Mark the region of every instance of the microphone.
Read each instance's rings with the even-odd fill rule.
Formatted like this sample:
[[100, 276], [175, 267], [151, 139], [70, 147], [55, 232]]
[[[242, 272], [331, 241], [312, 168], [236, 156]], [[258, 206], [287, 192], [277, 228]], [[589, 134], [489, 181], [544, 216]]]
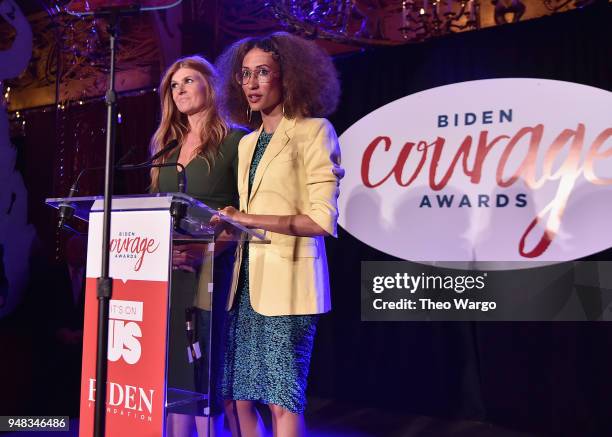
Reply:
[[[138, 164], [134, 164], [115, 166], [115, 169], [122, 170], [137, 169], [151, 167], [165, 167], [174, 165], [182, 169], [177, 174], [179, 192], [184, 193], [186, 188], [186, 184], [185, 167], [179, 163], [159, 164], [151, 164], [156, 160], [168, 152], [176, 148], [179, 144], [178, 139], [172, 139], [169, 143], [147, 160]], [[60, 203], [59, 212], [58, 229], [62, 229], [67, 222], [74, 216], [75, 208], [67, 201]], [[89, 167], [81, 170], [71, 187], [68, 195], [66, 199], [74, 197], [79, 192], [79, 182], [81, 177], [87, 172], [93, 170], [103, 170], [105, 167]], [[118, 161], [121, 162], [134, 151], [131, 147], [127, 154]]]
[[[129, 164], [117, 166], [114, 168], [117, 169], [124, 170], [129, 169], [146, 168], [150, 164], [163, 155], [172, 150], [178, 146], [178, 140], [175, 139], [171, 141], [159, 151], [153, 155], [150, 159], [137, 164]], [[79, 181], [83, 174], [88, 171], [93, 170], [103, 170], [105, 167], [93, 167], [81, 170], [70, 190], [68, 197], [73, 197], [74, 194], [78, 193], [78, 187]], [[128, 151], [127, 155], [120, 159], [119, 163], [126, 160], [124, 159], [133, 152], [133, 147]], [[177, 166], [181, 166], [178, 163]]]
[[136, 150], [136, 148], [133, 144], [126, 153], [117, 161], [116, 165], [123, 165], [127, 160], [129, 158], [133, 155]]
[[[131, 164], [123, 165], [118, 168], [122, 169], [139, 168], [144, 168], [155, 161], [162, 156], [168, 152], [176, 148], [179, 144], [178, 139], [172, 139], [169, 143], [156, 153], [147, 160], [137, 164]], [[154, 167], [158, 165], [153, 165], [150, 167]]]
[[195, 338], [194, 314], [195, 310], [194, 307], [186, 307], [185, 310], [185, 329], [187, 341], [188, 346], [187, 346], [189, 357], [189, 362], [192, 363], [201, 357], [201, 353], [197, 342]]
[[177, 147], [179, 143], [177, 139], [172, 139], [166, 146], [156, 153], [147, 161], [148, 163], [153, 162], [163, 155]]
[[[74, 206], [67, 202], [62, 202], [59, 207], [58, 219], [58, 223], [57, 227], [61, 230], [72, 217], [73, 217], [75, 210]], [[68, 198], [73, 197], [69, 195]], [[72, 193], [72, 188], [71, 191]]]
[[187, 180], [186, 181], [185, 167], [181, 164], [177, 162], [175, 163], [154, 163], [154, 161], [167, 153], [177, 147], [179, 143], [177, 139], [172, 139], [166, 146], [156, 153], [148, 160], [138, 164], [133, 164], [120, 166], [118, 169], [124, 170], [128, 169], [151, 168], [158, 168], [176, 166], [182, 170], [177, 172], [178, 184], [178, 189], [180, 193], [185, 193]]
[[117, 169], [124, 170], [143, 168], [156, 168], [171, 167], [175, 166], [180, 168], [180, 171], [177, 172], [178, 185], [178, 189], [180, 193], [185, 193], [187, 182], [185, 170], [185, 166], [177, 162], [176, 163], [172, 162], [173, 163], [165, 163], [153, 164], [149, 163], [130, 166], [122, 166]]
[[[181, 199], [176, 198], [171, 202], [170, 213], [173, 219], [173, 228], [175, 231], [182, 232], [181, 225], [180, 226], [181, 221], [187, 214], [188, 203]], [[179, 167], [182, 171], [177, 172], [178, 184], [178, 189], [180, 193], [185, 193], [187, 180], [186, 177], [185, 168], [181, 163], [175, 163], [148, 164], [140, 167], [159, 167], [157, 168], [166, 167]]]

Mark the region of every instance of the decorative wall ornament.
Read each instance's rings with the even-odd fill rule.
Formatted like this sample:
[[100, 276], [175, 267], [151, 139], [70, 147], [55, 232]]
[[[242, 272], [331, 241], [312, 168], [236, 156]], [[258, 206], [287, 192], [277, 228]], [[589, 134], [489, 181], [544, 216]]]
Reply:
[[573, 9], [580, 8], [593, 4], [597, 0], [543, 0], [543, 3], [549, 11], [554, 13], [561, 12]]
[[[106, 89], [108, 58], [108, 39], [105, 20], [88, 16], [78, 17], [66, 13], [58, 2], [40, 1], [41, 4], [55, 4], [55, 6], [32, 12], [28, 17], [34, 36], [32, 58], [25, 72], [17, 79], [13, 79], [9, 83], [13, 88], [9, 110], [14, 111], [19, 109], [41, 106], [103, 95]], [[117, 63], [117, 90], [139, 89], [157, 85], [161, 68], [161, 56], [152, 13], [144, 13], [140, 15], [123, 19], [120, 30], [121, 38], [118, 50]], [[0, 21], [0, 50], [4, 48], [4, 41], [10, 41], [14, 32], [6, 23]]]
[[[27, 285], [30, 271], [30, 250], [36, 234], [33, 226], [28, 223], [27, 206], [28, 194], [21, 173], [15, 169], [17, 153], [9, 138], [9, 124], [5, 107], [3, 103], [0, 107], [0, 318], [10, 314], [21, 302], [23, 293]], [[5, 0], [0, 3], [0, 15], [13, 29], [14, 36], [9, 47], [5, 50], [0, 50], [0, 81], [7, 79], [19, 74], [26, 66], [30, 57], [32, 42], [32, 30], [14, 0]], [[11, 91], [9, 86], [3, 97], [10, 102]]]
[[[495, 23], [499, 25], [511, 22], [514, 23], [519, 22], [525, 12], [526, 8], [525, 4], [519, 0], [492, 0], [493, 5], [495, 6], [494, 13]], [[511, 15], [512, 17], [510, 20], [507, 15]]]

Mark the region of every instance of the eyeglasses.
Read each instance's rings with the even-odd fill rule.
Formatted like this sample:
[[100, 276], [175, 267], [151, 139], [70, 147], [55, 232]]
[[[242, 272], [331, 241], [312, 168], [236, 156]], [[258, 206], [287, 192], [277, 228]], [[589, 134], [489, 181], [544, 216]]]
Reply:
[[248, 84], [252, 77], [255, 77], [259, 83], [269, 83], [277, 72], [271, 70], [266, 68], [256, 68], [255, 70], [251, 70], [246, 68], [241, 70], [241, 72], [236, 73], [236, 80], [240, 85], [244, 85]]

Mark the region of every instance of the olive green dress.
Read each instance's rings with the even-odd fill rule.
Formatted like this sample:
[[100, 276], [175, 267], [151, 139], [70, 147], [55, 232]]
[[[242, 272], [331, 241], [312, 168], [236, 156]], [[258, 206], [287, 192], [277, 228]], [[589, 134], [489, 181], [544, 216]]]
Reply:
[[[198, 274], [178, 270], [173, 271], [172, 279], [169, 344], [168, 355], [168, 388], [189, 391], [208, 392], [208, 360], [212, 356], [211, 401], [210, 407], [212, 414], [220, 413], [222, 409], [217, 380], [220, 376], [220, 370], [224, 351], [221, 339], [228, 290], [230, 285], [234, 259], [234, 252], [229, 249], [214, 259], [214, 281], [212, 317], [214, 321], [212, 332], [213, 343], [209, 345], [211, 311], [199, 309], [195, 311], [197, 319], [195, 338], [199, 341], [202, 357], [193, 363], [189, 363], [187, 350], [189, 343], [185, 327], [186, 323], [185, 308], [194, 306], [198, 291]], [[238, 129], [232, 129], [221, 145], [211, 169], [204, 158], [197, 156], [191, 160], [185, 168], [187, 181], [186, 190], [187, 194], [215, 209], [231, 205], [238, 208], [237, 178], [238, 142], [248, 132]], [[177, 167], [165, 167], [160, 169], [159, 178], [159, 192], [178, 192]], [[170, 409], [171, 412], [196, 415], [202, 415], [207, 403], [192, 403]], [[166, 162], [176, 162], [180, 153], [180, 148], [171, 154]]]
[[[219, 155], [215, 158], [212, 169], [209, 170], [208, 165], [203, 157], [196, 157], [189, 162], [185, 169], [187, 181], [186, 190], [187, 194], [215, 209], [231, 205], [238, 208], [237, 176], [238, 144], [240, 140], [247, 132], [240, 129], [232, 129], [219, 148]], [[162, 167], [159, 174], [159, 192], [178, 192], [178, 183], [176, 167]], [[169, 157], [167, 163], [176, 163], [181, 149], [177, 148]]]

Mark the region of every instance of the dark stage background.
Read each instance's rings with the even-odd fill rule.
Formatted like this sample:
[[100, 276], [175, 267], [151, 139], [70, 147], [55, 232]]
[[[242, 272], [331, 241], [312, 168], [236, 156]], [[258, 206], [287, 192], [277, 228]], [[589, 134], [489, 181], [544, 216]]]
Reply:
[[[548, 435], [606, 435], [612, 428], [608, 421], [612, 410], [612, 350], [612, 326], [606, 323], [442, 323], [360, 322], [360, 261], [395, 259], [361, 243], [342, 230], [337, 240], [327, 239], [335, 310], [321, 319], [311, 371], [309, 394], [409, 414], [485, 420], [510, 428]], [[455, 35], [415, 45], [365, 51], [336, 59], [343, 87], [341, 106], [331, 119], [339, 134], [372, 110], [403, 96], [434, 87], [470, 80], [509, 77], [544, 78], [575, 82], [612, 91], [612, 7], [604, 2], [599, 5], [546, 18]], [[4, 414], [66, 414], [66, 409], [49, 393], [58, 393], [70, 402], [75, 402], [65, 382], [58, 382], [47, 364], [58, 350], [50, 332], [53, 325], [52, 296], [46, 274], [58, 246], [54, 213], [43, 205], [44, 198], [65, 195], [76, 173], [82, 168], [103, 163], [105, 109], [101, 102], [30, 115], [23, 135], [15, 140], [19, 153], [18, 165], [28, 187], [30, 220], [38, 229], [39, 241], [32, 284], [19, 311], [1, 322], [0, 341], [2, 348], [0, 411]], [[129, 162], [144, 160], [148, 141], [158, 120], [158, 99], [154, 93], [120, 98], [119, 157], [134, 147]], [[147, 173], [120, 175], [116, 192], [143, 192], [147, 185]], [[101, 176], [90, 175], [82, 185], [82, 194], [101, 193]], [[64, 158], [64, 173], [57, 172], [57, 161]], [[62, 122], [64, 135], [56, 135]], [[611, 258], [607, 251], [598, 257]]]

